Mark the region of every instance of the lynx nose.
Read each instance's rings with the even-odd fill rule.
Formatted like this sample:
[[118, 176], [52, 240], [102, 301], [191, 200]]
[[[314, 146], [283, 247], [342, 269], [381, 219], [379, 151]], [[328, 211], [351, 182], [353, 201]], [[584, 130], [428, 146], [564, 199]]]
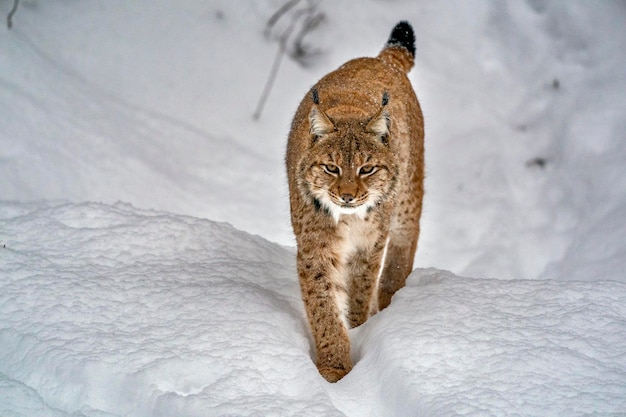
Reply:
[[354, 197], [352, 194], [344, 193], [346, 194], [342, 194], [341, 197], [342, 201], [347, 204], [351, 203], [354, 199]]

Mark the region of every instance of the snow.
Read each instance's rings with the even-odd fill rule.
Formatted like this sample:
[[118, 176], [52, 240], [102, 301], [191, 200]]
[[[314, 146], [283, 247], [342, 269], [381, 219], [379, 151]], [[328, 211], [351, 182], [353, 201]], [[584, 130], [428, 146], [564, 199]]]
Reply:
[[[281, 19], [268, 39], [263, 36], [266, 21], [285, 1], [239, 2], [164, 1], [51, 2], [21, 1], [12, 30], [0, 33], [0, 416], [130, 416], [283, 415], [367, 416], [538, 415], [597, 416], [626, 415], [626, 140], [625, 7], [619, 2], [495, 2], [484, 0], [420, 3], [408, 1], [319, 2], [325, 20], [304, 39], [310, 51], [302, 64], [285, 57], [260, 121], [251, 118], [276, 53], [278, 37], [288, 24]], [[337, 384], [326, 384], [311, 361], [311, 343], [297, 284], [283, 158], [289, 122], [302, 95], [318, 78], [351, 57], [377, 54], [394, 24], [403, 18], [412, 22], [417, 34], [417, 63], [410, 75], [426, 117], [427, 190], [415, 271], [390, 306], [350, 333], [356, 368]]]
[[127, 204], [74, 203], [52, 204], [3, 203], [0, 207], [2, 234], [10, 237], [2, 250], [0, 305], [0, 374], [3, 382], [0, 415], [161, 415], [343, 415], [366, 416], [393, 415], [511, 415], [514, 409], [518, 415], [617, 415], [626, 409], [625, 385], [626, 371], [626, 284], [611, 281], [562, 283], [550, 280], [517, 280], [467, 279], [434, 269], [416, 270], [389, 307], [350, 333], [357, 367], [340, 382], [332, 386], [320, 377], [311, 359], [306, 321], [295, 276], [294, 251], [221, 223], [163, 212], [137, 209]]

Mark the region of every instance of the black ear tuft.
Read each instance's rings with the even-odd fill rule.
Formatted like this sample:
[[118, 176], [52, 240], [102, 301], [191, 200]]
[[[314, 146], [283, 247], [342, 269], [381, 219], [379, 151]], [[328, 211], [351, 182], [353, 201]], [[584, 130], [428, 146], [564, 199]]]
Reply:
[[410, 52], [412, 56], [415, 56], [415, 37], [412, 26], [406, 21], [401, 21], [396, 25], [392, 31], [388, 41], [387, 40], [387, 45], [398, 45], [406, 48]]
[[311, 94], [312, 92], [312, 99], [314, 103], [314, 104], [318, 105], [319, 103], [319, 97], [318, 90], [315, 88], [313, 88]]
[[383, 92], [382, 101], [382, 105], [383, 107], [387, 105], [389, 101], [389, 96], [387, 91], [385, 91]]

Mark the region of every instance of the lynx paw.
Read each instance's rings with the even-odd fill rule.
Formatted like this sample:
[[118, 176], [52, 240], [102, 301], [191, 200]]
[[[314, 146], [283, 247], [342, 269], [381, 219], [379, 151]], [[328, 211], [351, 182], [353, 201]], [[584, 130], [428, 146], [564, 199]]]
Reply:
[[339, 368], [327, 367], [318, 368], [319, 372], [327, 381], [332, 383], [336, 382], [344, 377], [348, 372], [349, 374], [350, 369]]

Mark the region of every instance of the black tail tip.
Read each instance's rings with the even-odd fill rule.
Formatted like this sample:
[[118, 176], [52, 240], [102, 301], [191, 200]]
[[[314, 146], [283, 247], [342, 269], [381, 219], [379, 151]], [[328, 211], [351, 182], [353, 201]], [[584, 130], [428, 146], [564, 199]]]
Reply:
[[405, 47], [409, 51], [414, 58], [415, 54], [415, 37], [412, 26], [406, 21], [400, 21], [393, 29], [389, 38], [387, 45], [397, 45]]

